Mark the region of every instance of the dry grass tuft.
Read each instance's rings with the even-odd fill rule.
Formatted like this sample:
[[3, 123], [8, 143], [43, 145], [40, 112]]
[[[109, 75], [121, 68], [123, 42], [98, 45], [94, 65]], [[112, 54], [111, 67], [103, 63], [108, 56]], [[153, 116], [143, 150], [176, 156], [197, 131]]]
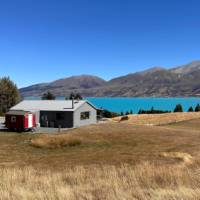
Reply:
[[158, 166], [145, 162], [134, 167], [127, 165], [123, 165], [118, 167], [105, 165], [106, 166], [78, 166], [69, 168], [69, 167], [62, 171], [57, 172], [44, 169], [38, 170], [30, 167], [22, 168], [8, 168], [0, 169], [0, 191], [1, 199], [13, 199], [17, 200], [26, 199], [32, 200], [49, 199], [88, 200], [98, 200], [102, 199], [107, 200], [123, 199], [130, 200], [138, 199], [147, 200], [172, 200], [187, 200], [198, 199], [200, 195], [199, 185], [200, 183], [200, 174], [197, 169], [189, 169], [185, 167], [177, 169], [177, 166]]
[[178, 159], [182, 161], [186, 164], [192, 164], [194, 160], [193, 159], [193, 158], [190, 154], [181, 152], [164, 152], [159, 155], [162, 156], [166, 158], [171, 158]]
[[31, 141], [31, 145], [35, 147], [42, 148], [53, 148], [69, 147], [77, 146], [81, 145], [82, 141], [80, 138], [75, 136], [69, 135], [65, 134], [67, 135], [60, 135], [54, 136], [44, 135], [40, 137], [33, 138]]

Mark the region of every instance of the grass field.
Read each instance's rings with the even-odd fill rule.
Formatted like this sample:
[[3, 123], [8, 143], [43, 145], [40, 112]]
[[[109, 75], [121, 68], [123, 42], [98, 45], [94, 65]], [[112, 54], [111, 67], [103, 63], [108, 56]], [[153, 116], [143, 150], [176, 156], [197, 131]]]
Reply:
[[[126, 121], [127, 124], [134, 125], [163, 125], [180, 122], [186, 121], [194, 119], [200, 119], [200, 112], [184, 112], [180, 113], [174, 113], [156, 114], [144, 114], [136, 115], [138, 114], [130, 115], [129, 116], [129, 120]], [[116, 122], [120, 121], [121, 117], [116, 117], [111, 120]]]
[[41, 135], [9, 133], [0, 133], [0, 199], [67, 199], [71, 200], [80, 199], [109, 199], [107, 200], [117, 199], [198, 199], [200, 192], [200, 164], [199, 160], [200, 156], [200, 118], [168, 125], [156, 126], [138, 126], [125, 122], [121, 123], [111, 122], [84, 127], [68, 131], [66, 133], [51, 135], [39, 134]]

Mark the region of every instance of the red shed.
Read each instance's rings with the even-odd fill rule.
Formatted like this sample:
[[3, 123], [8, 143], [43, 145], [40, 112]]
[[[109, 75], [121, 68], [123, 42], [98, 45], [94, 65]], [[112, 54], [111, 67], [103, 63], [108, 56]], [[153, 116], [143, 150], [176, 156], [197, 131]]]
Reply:
[[10, 110], [10, 111], [6, 113], [6, 119], [5, 123], [7, 128], [13, 130], [21, 131], [24, 130], [30, 130], [36, 127], [36, 123], [35, 114], [28, 111], [12, 110]]

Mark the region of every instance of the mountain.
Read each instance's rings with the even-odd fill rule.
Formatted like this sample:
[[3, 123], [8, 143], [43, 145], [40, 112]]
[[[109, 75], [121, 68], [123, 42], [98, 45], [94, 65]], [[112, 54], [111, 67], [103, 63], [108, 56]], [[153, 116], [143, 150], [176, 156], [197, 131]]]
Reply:
[[139, 73], [143, 75], [149, 74], [160, 71], [167, 70], [165, 68], [161, 67], [153, 67], [151, 68], [137, 73]]
[[73, 76], [66, 78], [61, 79], [48, 83], [44, 83], [38, 84], [23, 88], [20, 89], [20, 92], [22, 96], [41, 96], [44, 92], [49, 91], [50, 91], [56, 95], [59, 96], [67, 96], [72, 92], [80, 92], [80, 94], [82, 90], [85, 90], [94, 88], [102, 86], [106, 83], [106, 81], [96, 76], [86, 75], [81, 75], [79, 76]]
[[169, 69], [166, 69], [162, 67], [154, 67], [147, 70], [141, 72], [133, 73], [123, 76], [111, 79], [110, 81], [106, 81], [98, 77], [89, 75], [73, 76], [68, 78], [62, 79], [49, 83], [39, 84], [20, 89], [22, 96], [40, 96], [48, 90], [59, 96], [68, 96], [72, 92], [77, 92], [85, 96], [89, 96], [100, 97], [105, 96], [114, 97], [118, 96], [126, 97], [130, 96], [153, 97], [162, 97], [195, 96], [200, 96], [200, 61], [195, 61], [188, 64]]
[[198, 71], [200, 70], [200, 61], [194, 61], [189, 64], [181, 66], [171, 69], [172, 72], [179, 74], [187, 74]]

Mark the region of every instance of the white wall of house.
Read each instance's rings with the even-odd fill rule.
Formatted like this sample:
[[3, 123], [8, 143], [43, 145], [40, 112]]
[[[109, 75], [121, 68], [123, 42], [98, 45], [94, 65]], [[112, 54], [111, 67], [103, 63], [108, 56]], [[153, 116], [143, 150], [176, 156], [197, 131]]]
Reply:
[[[86, 102], [87, 103], [85, 103], [76, 110], [74, 112], [74, 127], [78, 127], [86, 125], [93, 124], [97, 123], [97, 113], [96, 109], [95, 109], [90, 105]], [[89, 112], [89, 118], [87, 119], [81, 119], [81, 113], [83, 112]]]
[[40, 111], [33, 111], [34, 115], [35, 113], [36, 120], [36, 124], [39, 125], [40, 123]]

